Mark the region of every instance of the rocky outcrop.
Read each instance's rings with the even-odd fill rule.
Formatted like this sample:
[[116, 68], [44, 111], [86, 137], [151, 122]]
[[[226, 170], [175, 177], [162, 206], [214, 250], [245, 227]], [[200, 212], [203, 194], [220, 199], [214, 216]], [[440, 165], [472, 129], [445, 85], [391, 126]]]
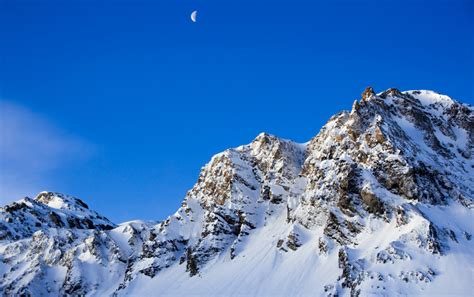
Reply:
[[29, 237], [36, 231], [51, 228], [83, 229], [110, 230], [116, 226], [106, 218], [94, 211], [90, 210], [86, 204], [79, 199], [73, 197], [51, 192], [42, 192], [34, 199], [26, 198], [6, 206], [0, 209], [0, 240], [17, 240]]

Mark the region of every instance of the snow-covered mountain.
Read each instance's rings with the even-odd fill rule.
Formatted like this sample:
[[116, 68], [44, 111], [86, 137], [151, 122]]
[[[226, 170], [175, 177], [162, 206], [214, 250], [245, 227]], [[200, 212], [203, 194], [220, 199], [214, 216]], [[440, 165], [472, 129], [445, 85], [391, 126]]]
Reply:
[[424, 295], [473, 296], [474, 244], [474, 108], [430, 91], [399, 91], [393, 88], [378, 94], [368, 87], [349, 112], [344, 111], [332, 117], [316, 136], [304, 145], [263, 133], [250, 143], [218, 154], [203, 168], [195, 185], [188, 193], [177, 212], [161, 223], [134, 221], [116, 225], [90, 209], [82, 200], [56, 193], [42, 192], [34, 199], [27, 198], [0, 208], [0, 290], [5, 295], [75, 295], [108, 296], [114, 295], [161, 296], [310, 296]]

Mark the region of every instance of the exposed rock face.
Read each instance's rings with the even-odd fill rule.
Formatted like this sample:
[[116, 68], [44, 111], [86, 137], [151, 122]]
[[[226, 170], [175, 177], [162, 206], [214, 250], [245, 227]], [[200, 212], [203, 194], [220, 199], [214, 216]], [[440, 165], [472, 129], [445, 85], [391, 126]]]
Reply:
[[[362, 94], [361, 97], [362, 100], [369, 100], [370, 98], [375, 96], [376, 95], [372, 87], [370, 87], [370, 86], [366, 88]], [[392, 88], [391, 90], [393, 90]]]
[[[276, 292], [285, 295], [320, 295], [417, 294], [447, 283], [445, 275], [452, 273], [465, 275], [463, 268], [451, 263], [473, 263], [472, 227], [474, 191], [474, 113], [471, 107], [430, 91], [399, 91], [393, 88], [376, 95], [372, 88], [367, 88], [350, 112], [342, 112], [332, 117], [316, 136], [304, 145], [262, 133], [251, 143], [216, 155], [202, 170], [194, 187], [189, 191], [177, 212], [161, 223], [129, 222], [117, 226], [93, 211], [81, 200], [56, 193], [44, 192], [34, 199], [26, 198], [0, 209], [0, 271], [3, 275], [0, 281], [0, 290], [6, 295], [27, 294], [36, 295], [175, 295], [190, 292], [203, 295], [272, 295]], [[456, 293], [470, 292], [469, 276], [459, 279]]]

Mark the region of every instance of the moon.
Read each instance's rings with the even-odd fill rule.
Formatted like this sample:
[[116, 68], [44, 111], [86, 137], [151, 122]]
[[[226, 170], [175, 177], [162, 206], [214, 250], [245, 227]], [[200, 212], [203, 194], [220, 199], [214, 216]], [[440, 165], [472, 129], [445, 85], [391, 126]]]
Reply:
[[190, 17], [192, 21], [192, 22], [196, 22], [197, 21], [196, 17], [197, 19], [197, 10], [196, 10], [192, 12], [190, 16]]

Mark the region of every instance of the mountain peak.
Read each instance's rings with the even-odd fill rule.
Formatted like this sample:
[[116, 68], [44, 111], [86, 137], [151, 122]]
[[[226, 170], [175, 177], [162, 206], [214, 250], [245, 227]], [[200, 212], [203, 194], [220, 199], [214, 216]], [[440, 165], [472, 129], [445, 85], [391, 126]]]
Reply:
[[3, 239], [16, 240], [26, 238], [30, 236], [37, 231], [42, 231], [48, 233], [60, 229], [83, 229], [104, 230], [113, 228], [115, 225], [105, 217], [92, 210], [80, 199], [54, 192], [45, 192], [40, 193], [33, 199], [27, 197], [23, 199], [0, 208], [0, 241]]
[[368, 86], [361, 95], [362, 100], [368, 100], [373, 97], [376, 96], [376, 95], [373, 88], [369, 86]]
[[70, 196], [55, 192], [43, 191], [38, 194], [34, 199], [39, 202], [44, 204], [52, 208], [58, 209], [81, 210], [85, 209], [89, 209], [88, 205], [80, 199]]
[[252, 142], [252, 144], [257, 143], [268, 143], [281, 140], [277, 136], [264, 132], [259, 133], [257, 136]]

